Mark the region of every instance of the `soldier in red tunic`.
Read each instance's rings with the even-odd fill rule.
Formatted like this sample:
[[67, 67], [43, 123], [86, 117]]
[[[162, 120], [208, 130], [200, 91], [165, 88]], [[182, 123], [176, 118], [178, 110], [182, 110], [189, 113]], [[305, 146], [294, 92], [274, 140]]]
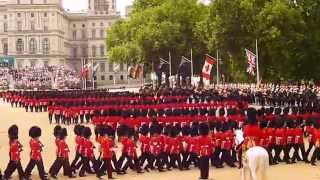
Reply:
[[199, 130], [200, 136], [198, 137], [199, 153], [199, 161], [200, 175], [200, 179], [208, 179], [209, 177], [209, 159], [213, 149], [210, 138], [208, 136], [209, 132], [209, 128], [207, 124], [205, 123], [201, 123], [199, 126]]
[[198, 158], [199, 151], [198, 136], [199, 135], [198, 132], [194, 131], [191, 131], [190, 134], [192, 136], [186, 138], [188, 139], [186, 141], [187, 145], [187, 150], [189, 153], [190, 154], [188, 159], [187, 162], [187, 169], [189, 168], [191, 164], [194, 164], [195, 167], [198, 167], [199, 165], [199, 156]]
[[[78, 170], [80, 166], [78, 165], [81, 161], [83, 157], [82, 154], [84, 148], [83, 145], [84, 137], [82, 136], [82, 132], [84, 128], [84, 126], [80, 125], [76, 125], [74, 128], [74, 134], [76, 135], [75, 140], [76, 147], [75, 152], [75, 157], [71, 164], [71, 168], [72, 168], [74, 172], [77, 168]], [[80, 162], [79, 161], [80, 159]]]
[[154, 169], [154, 162], [160, 172], [163, 172], [163, 165], [161, 157], [162, 145], [161, 138], [159, 134], [161, 133], [161, 128], [159, 124], [153, 123], [150, 128], [150, 136], [151, 134], [150, 142], [151, 160], [151, 169]]
[[[294, 163], [296, 159], [299, 160], [299, 159], [304, 161], [307, 162], [307, 159], [305, 149], [303, 137], [303, 132], [301, 128], [299, 127], [297, 127], [297, 123], [295, 123], [294, 126], [294, 153], [292, 159], [292, 160]], [[301, 159], [299, 155], [299, 150], [301, 151], [302, 157]]]
[[281, 152], [284, 151], [286, 138], [285, 133], [285, 129], [281, 126], [283, 125], [278, 125], [278, 126], [275, 130], [275, 145], [276, 149], [275, 156], [275, 161], [278, 162], [283, 162], [283, 161], [280, 157]]
[[114, 179], [112, 175], [112, 166], [111, 161], [113, 154], [112, 147], [113, 149], [113, 143], [112, 139], [107, 136], [108, 134], [108, 129], [106, 126], [102, 126], [100, 130], [100, 135], [98, 141], [100, 145], [100, 151], [101, 155], [102, 165], [100, 168], [98, 175], [98, 179], [99, 178], [105, 174], [105, 171], [107, 171], [108, 179]]
[[30, 154], [30, 160], [25, 170], [25, 174], [27, 178], [29, 178], [33, 169], [35, 166], [36, 165], [39, 172], [39, 177], [40, 175], [41, 180], [47, 180], [48, 178], [44, 168], [43, 162], [41, 154], [43, 146], [43, 145], [39, 140], [40, 135], [41, 137], [41, 130], [39, 127], [35, 126], [32, 126], [29, 131], [29, 135], [31, 138], [30, 143], [29, 141], [31, 151]]
[[55, 138], [55, 143], [56, 147], [57, 157], [53, 164], [52, 165], [49, 170], [49, 174], [52, 175], [53, 173], [52, 174], [53, 169], [56, 169], [58, 164], [58, 147], [59, 137], [61, 132], [61, 128], [62, 129], [60, 125], [56, 125], [54, 129], [54, 130], [53, 134]]
[[320, 155], [320, 132], [319, 127], [320, 127], [318, 123], [314, 123], [314, 126], [315, 128], [312, 133], [314, 134], [312, 136], [314, 137], [315, 149], [312, 155], [311, 160], [311, 164], [312, 166], [316, 166], [315, 162], [317, 158], [318, 159]]
[[182, 148], [182, 142], [181, 138], [178, 137], [178, 135], [180, 132], [177, 127], [173, 127], [171, 133], [171, 137], [169, 141], [170, 147], [169, 151], [170, 157], [170, 161], [168, 169], [171, 169], [172, 167], [176, 167], [176, 162], [177, 164], [179, 169], [182, 170], [182, 165], [180, 153]]
[[69, 153], [70, 151], [67, 144], [66, 145], [65, 139], [67, 136], [67, 132], [66, 128], [62, 128], [58, 133], [57, 148], [57, 160], [55, 166], [56, 167], [53, 167], [50, 173], [51, 177], [55, 179], [57, 178], [57, 175], [62, 166], [63, 168], [65, 176], [66, 175], [70, 178], [75, 178], [75, 176], [73, 175], [69, 160]]
[[146, 160], [148, 164], [147, 165], [144, 169], [147, 171], [149, 171], [149, 167], [151, 170], [152, 165], [151, 164], [150, 140], [150, 137], [148, 135], [149, 129], [148, 125], [145, 124], [140, 127], [140, 132], [139, 141], [141, 144], [140, 148], [141, 152], [141, 154], [139, 158], [140, 166], [142, 168], [145, 163]]
[[227, 165], [231, 167], [237, 167], [234, 164], [234, 160], [232, 159], [231, 152], [233, 144], [233, 134], [231, 130], [228, 130], [223, 133], [222, 143], [221, 141], [222, 156], [221, 158], [224, 163], [225, 161]]
[[15, 170], [17, 170], [19, 175], [19, 179], [24, 179], [24, 172], [21, 164], [20, 153], [22, 150], [22, 146], [19, 141], [18, 138], [18, 128], [16, 125], [12, 125], [9, 129], [8, 131], [10, 150], [9, 149], [10, 160], [5, 171], [4, 170], [4, 175], [3, 179], [9, 179]]
[[79, 176], [81, 177], [85, 177], [85, 173], [93, 173], [91, 169], [90, 162], [92, 162], [93, 168], [95, 173], [97, 173], [99, 172], [98, 168], [98, 164], [95, 158], [94, 153], [94, 148], [95, 148], [90, 138], [92, 134], [91, 130], [89, 127], [85, 127], [83, 130], [83, 135], [84, 139], [83, 144], [83, 153], [82, 166], [79, 172]]

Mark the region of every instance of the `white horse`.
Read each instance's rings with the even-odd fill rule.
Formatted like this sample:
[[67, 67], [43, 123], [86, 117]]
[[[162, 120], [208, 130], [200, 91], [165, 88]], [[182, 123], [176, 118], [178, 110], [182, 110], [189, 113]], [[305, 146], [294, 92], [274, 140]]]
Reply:
[[[242, 155], [244, 157], [242, 162], [243, 166], [241, 170], [241, 180], [267, 180], [267, 170], [269, 166], [269, 159], [268, 152], [262, 147], [256, 146], [254, 146], [250, 148]], [[235, 133], [236, 136], [235, 141], [236, 145], [240, 145], [243, 141], [244, 140], [243, 136], [243, 132], [240, 130], [236, 130]]]

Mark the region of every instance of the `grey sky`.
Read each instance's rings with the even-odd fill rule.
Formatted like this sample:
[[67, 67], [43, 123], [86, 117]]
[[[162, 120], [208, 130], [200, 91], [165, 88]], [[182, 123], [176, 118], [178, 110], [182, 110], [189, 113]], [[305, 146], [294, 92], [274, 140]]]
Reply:
[[[69, 9], [71, 11], [80, 11], [87, 8], [88, 6], [88, 0], [63, 0], [63, 5], [65, 9]], [[125, 7], [129, 5], [131, 5], [133, 0], [116, 0], [117, 5], [116, 3], [117, 10], [121, 12], [122, 15], [125, 14]]]

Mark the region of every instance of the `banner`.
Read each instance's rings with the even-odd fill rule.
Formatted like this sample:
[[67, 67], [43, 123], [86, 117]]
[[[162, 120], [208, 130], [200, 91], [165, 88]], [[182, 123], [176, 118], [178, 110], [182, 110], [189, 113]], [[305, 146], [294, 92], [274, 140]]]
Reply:
[[208, 55], [206, 55], [206, 57], [205, 61], [202, 71], [203, 80], [204, 79], [210, 80], [210, 76], [212, 69], [214, 63], [215, 65], [217, 61], [216, 60], [216, 59]]
[[245, 49], [248, 62], [248, 66], [247, 71], [250, 75], [254, 76], [255, 75], [256, 61], [256, 55], [247, 49]]

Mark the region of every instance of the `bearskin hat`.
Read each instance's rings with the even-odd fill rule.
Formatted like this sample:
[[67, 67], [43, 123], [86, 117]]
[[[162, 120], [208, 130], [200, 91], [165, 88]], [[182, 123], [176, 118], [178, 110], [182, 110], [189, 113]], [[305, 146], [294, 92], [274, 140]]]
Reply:
[[61, 131], [61, 129], [62, 129], [60, 125], [57, 125], [54, 127], [53, 134], [56, 138], [60, 135]]
[[95, 126], [94, 131], [95, 136], [100, 136], [101, 134], [101, 130], [102, 126], [98, 125], [99, 126]]
[[257, 116], [262, 116], [263, 114], [262, 110], [260, 109], [258, 110], [257, 111]]
[[119, 137], [123, 136], [127, 136], [128, 132], [128, 126], [121, 124], [123, 125], [120, 125], [117, 129], [117, 134]]
[[68, 135], [67, 130], [66, 128], [63, 128], [59, 131], [61, 131], [60, 136], [61, 139], [63, 139]]
[[293, 108], [292, 106], [292, 114], [295, 114], [295, 116], [298, 112], [298, 108], [294, 106]]
[[166, 135], [170, 135], [171, 134], [174, 127], [174, 125], [173, 127], [170, 123], [169, 125], [166, 125], [163, 129], [163, 134]]
[[41, 128], [38, 127], [38, 126], [34, 126], [30, 128], [29, 131], [29, 136], [32, 138], [37, 138], [41, 136]]
[[280, 115], [281, 113], [281, 107], [280, 109], [279, 107], [275, 109], [275, 115]]
[[8, 135], [10, 140], [18, 139], [18, 126], [17, 125], [13, 125], [9, 127], [8, 131]]
[[288, 114], [290, 110], [289, 107], [285, 107], [283, 110], [283, 114], [287, 115]]
[[161, 126], [156, 122], [155, 122], [151, 124], [150, 129], [150, 134], [152, 135], [156, 134], [160, 134], [162, 130]]
[[274, 107], [270, 107], [269, 110], [268, 114], [269, 112], [269, 114], [273, 114], [274, 110]]
[[257, 124], [257, 122], [256, 118], [257, 112], [255, 108], [248, 108], [247, 113], [247, 123], [252, 125]]
[[190, 133], [191, 129], [189, 125], [184, 125], [186, 126], [183, 126], [181, 131], [183, 136], [188, 136]]
[[147, 124], [143, 124], [140, 128], [139, 130], [140, 134], [144, 135], [145, 136], [148, 134], [149, 130], [149, 128]]
[[85, 127], [83, 130], [82, 134], [84, 135], [82, 136], [88, 139], [91, 137], [92, 133], [90, 128], [89, 127]]
[[108, 127], [106, 126], [100, 126], [100, 128], [99, 132], [100, 136], [103, 136], [108, 135]]
[[82, 129], [81, 125], [77, 124], [76, 126], [75, 124], [74, 130], [74, 134], [78, 136], [81, 136], [81, 131], [82, 131], [81, 127]]
[[209, 134], [209, 127], [207, 123], [201, 123], [199, 126], [199, 134], [203, 136], [205, 136]]
[[219, 116], [224, 116], [225, 115], [225, 111], [224, 108], [220, 108], [219, 111]]
[[115, 130], [110, 126], [106, 126], [107, 135], [110, 136], [110, 137], [115, 135]]

